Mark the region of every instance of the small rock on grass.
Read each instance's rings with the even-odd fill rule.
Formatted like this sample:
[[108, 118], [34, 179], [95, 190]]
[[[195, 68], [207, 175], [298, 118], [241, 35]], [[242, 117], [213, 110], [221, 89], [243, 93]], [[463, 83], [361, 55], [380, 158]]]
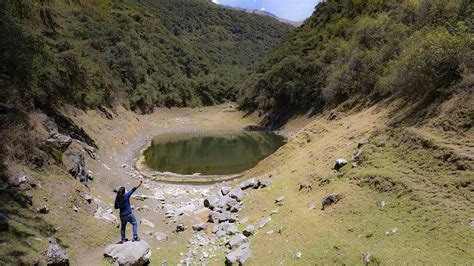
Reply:
[[284, 196], [281, 196], [275, 199], [275, 204], [280, 205], [280, 206], [283, 205], [283, 202], [285, 198]]
[[194, 231], [202, 231], [207, 229], [208, 225], [207, 223], [203, 222], [198, 224], [193, 225], [193, 227], [192, 227]]
[[267, 217], [263, 218], [259, 223], [258, 226], [259, 228], [263, 228], [267, 223], [271, 221], [271, 217]]
[[323, 199], [322, 204], [322, 209], [320, 210], [324, 210], [326, 207], [338, 202], [340, 198], [340, 195], [336, 193], [332, 193]]
[[339, 170], [348, 163], [347, 160], [346, 160], [343, 158], [338, 158], [336, 161], [334, 168], [337, 172]]
[[302, 257], [302, 253], [298, 251], [299, 252], [297, 252], [291, 257], [294, 259], [300, 259]]
[[49, 208], [45, 205], [42, 206], [37, 208], [37, 212], [42, 213], [40, 214], [45, 214], [49, 213]]
[[140, 221], [140, 225], [141, 224], [154, 228], [155, 226], [152, 222], [146, 219], [141, 219]]
[[168, 235], [167, 235], [164, 233], [160, 232], [156, 232], [155, 235], [156, 240], [160, 242], [160, 241], [164, 241], [168, 240]]
[[56, 239], [52, 237], [48, 237], [49, 245], [48, 249], [46, 253], [46, 261], [47, 265], [69, 265], [69, 258], [67, 252], [62, 248], [58, 245]]
[[244, 230], [243, 229], [243, 234], [248, 237], [254, 234], [255, 232], [255, 226], [251, 224], [249, 226], [248, 224]]

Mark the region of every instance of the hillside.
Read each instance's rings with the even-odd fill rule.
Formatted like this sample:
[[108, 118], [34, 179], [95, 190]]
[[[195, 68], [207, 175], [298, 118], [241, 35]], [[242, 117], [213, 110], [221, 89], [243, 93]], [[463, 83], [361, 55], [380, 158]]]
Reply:
[[268, 16], [273, 18], [281, 22], [286, 23], [293, 26], [297, 27], [302, 25], [304, 23], [301, 21], [294, 21], [282, 18], [270, 12], [264, 10], [254, 9], [243, 8], [227, 6], [224, 5], [224, 7], [231, 9], [237, 10], [253, 14], [256, 14], [264, 16]]
[[295, 115], [310, 112], [317, 113], [349, 100], [355, 103], [374, 102], [391, 97], [404, 98], [420, 105], [420, 110], [426, 110], [427, 104], [445, 100], [457, 90], [472, 90], [474, 51], [473, 33], [474, 29], [474, 6], [471, 1], [424, 1], [346, 1], [327, 1], [319, 4], [312, 16], [277, 48], [270, 53], [257, 68], [255, 72], [242, 86], [242, 107], [247, 110], [258, 110], [269, 115], [267, 124], [278, 127]]
[[235, 100], [236, 85], [245, 76], [248, 67], [262, 58], [265, 53], [277, 45], [284, 35], [291, 30], [290, 26], [268, 18], [230, 10], [213, 5], [204, 0], [180, 1], [112, 1], [108, 0], [94, 1], [42, 1], [23, 0], [19, 1], [2, 1], [0, 8], [2, 13], [1, 30], [5, 33], [0, 44], [3, 65], [0, 71], [1, 101], [9, 104], [38, 107], [55, 103], [68, 103], [83, 107], [95, 107], [102, 104], [111, 105], [119, 103], [138, 111], [149, 112], [156, 106], [187, 106], [210, 105], [227, 100]]

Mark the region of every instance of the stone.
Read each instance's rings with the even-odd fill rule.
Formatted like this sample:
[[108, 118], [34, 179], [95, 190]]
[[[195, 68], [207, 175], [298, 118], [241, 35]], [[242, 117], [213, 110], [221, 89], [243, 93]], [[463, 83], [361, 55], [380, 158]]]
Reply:
[[362, 259], [364, 263], [365, 264], [369, 264], [371, 261], [371, 257], [372, 257], [370, 253], [366, 253], [362, 255]]
[[308, 206], [308, 208], [312, 210], [312, 209], [316, 209], [316, 205], [314, 203], [310, 203]]
[[254, 181], [256, 180], [251, 179], [249, 180], [247, 180], [241, 183], [239, 186], [242, 190], [246, 190], [246, 189], [254, 187], [256, 182]]
[[364, 141], [360, 141], [357, 146], [358, 149], [362, 148], [361, 147], [370, 143], [369, 140], [362, 140]]
[[262, 228], [265, 227], [266, 224], [271, 221], [271, 217], [268, 216], [268, 217], [263, 218], [258, 224], [258, 228]]
[[53, 133], [48, 137], [47, 142], [49, 143], [55, 148], [63, 152], [66, 151], [69, 146], [72, 142], [72, 141], [71, 137], [58, 133]]
[[337, 172], [338, 171], [344, 166], [348, 163], [347, 160], [346, 160], [343, 158], [338, 158], [336, 161], [334, 168]]
[[148, 220], [143, 218], [143, 219], [140, 220], [140, 224], [142, 224], [146, 226], [148, 226], [154, 228], [155, 228], [154, 222], [153, 224], [152, 222]]
[[474, 220], [472, 220], [469, 224], [470, 227], [473, 228], [474, 228]]
[[230, 265], [235, 264], [241, 265], [243, 264], [250, 258], [251, 254], [250, 249], [250, 245], [247, 243], [243, 243], [239, 248], [232, 252], [226, 255], [226, 265]]
[[291, 257], [294, 259], [300, 259], [302, 257], [302, 253], [301, 252], [297, 252]]
[[181, 223], [177, 225], [175, 231], [177, 233], [185, 231], [187, 228]]
[[49, 213], [49, 208], [45, 205], [42, 206], [37, 208], [37, 212], [42, 213], [40, 214], [45, 214]]
[[133, 195], [132, 198], [137, 200], [142, 201], [146, 200], [148, 197], [149, 196], [143, 195]]
[[278, 206], [282, 206], [283, 205], [284, 197], [285, 196], [281, 196], [275, 199], [275, 204], [280, 205]]
[[193, 230], [198, 232], [201, 231], [206, 230], [208, 226], [209, 225], [205, 222], [201, 222], [203, 223], [196, 224], [192, 226]]
[[0, 232], [3, 231], [8, 231], [9, 229], [9, 223], [8, 218], [4, 213], [0, 212]]
[[28, 181], [28, 177], [25, 175], [21, 175], [23, 176], [19, 176], [17, 179], [17, 181], [16, 185], [19, 186], [24, 183], [27, 183]]
[[95, 160], [96, 158], [96, 149], [90, 146], [87, 145], [83, 147], [84, 151], [93, 159]]
[[122, 244], [116, 244], [110, 245], [105, 248], [104, 256], [111, 259], [115, 264], [122, 265], [148, 265], [150, 261], [151, 254], [151, 250], [149, 244], [143, 240], [138, 241], [129, 241]]
[[240, 245], [244, 243], [248, 242], [248, 238], [242, 234], [238, 234], [234, 236], [226, 243], [226, 247], [227, 246], [231, 249]]
[[64, 265], [69, 265], [69, 258], [67, 252], [62, 248], [58, 245], [56, 239], [52, 237], [49, 237], [48, 240], [49, 241], [49, 245], [48, 249], [46, 253], [46, 261], [47, 265], [59, 265], [57, 266]]
[[217, 203], [220, 201], [220, 197], [216, 194], [214, 194], [207, 198], [204, 200], [204, 206], [212, 210], [216, 207]]
[[384, 147], [386, 143], [385, 142], [384, 140], [380, 140], [382, 141], [378, 142], [376, 146], [379, 147]]
[[91, 195], [89, 194], [85, 194], [84, 196], [84, 200], [85, 200], [90, 204], [91, 203], [93, 199]]
[[168, 239], [168, 235], [167, 235], [164, 233], [160, 232], [156, 232], [155, 235], [156, 240], [160, 242], [163, 241], [167, 241]]
[[253, 188], [256, 189], [264, 188], [269, 186], [271, 183], [270, 179], [266, 178], [265, 179], [261, 179], [257, 180], [257, 181]]
[[147, 205], [143, 205], [141, 209], [144, 211], [150, 211], [150, 207]]
[[239, 202], [241, 202], [244, 196], [244, 194], [241, 188], [239, 187], [233, 188], [235, 189], [230, 190], [229, 194], [228, 194], [230, 198], [232, 198]]
[[222, 186], [224, 187], [221, 187], [221, 194], [224, 196], [228, 194], [230, 192], [231, 188], [226, 186]]
[[251, 224], [247, 225], [243, 231], [243, 234], [248, 237], [255, 234], [255, 226]]
[[118, 217], [113, 214], [113, 210], [104, 205], [99, 205], [94, 215], [94, 218], [106, 221], [111, 223], [118, 224]]
[[324, 210], [326, 207], [338, 202], [340, 198], [340, 194], [339, 196], [337, 193], [333, 193], [324, 198], [322, 202], [322, 206], [321, 210]]
[[275, 232], [272, 230], [270, 230], [266, 232], [266, 235], [271, 235]]

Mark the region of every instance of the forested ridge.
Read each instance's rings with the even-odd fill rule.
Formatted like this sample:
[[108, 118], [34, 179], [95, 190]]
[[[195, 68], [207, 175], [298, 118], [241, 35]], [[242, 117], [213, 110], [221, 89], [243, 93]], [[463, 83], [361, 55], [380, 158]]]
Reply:
[[269, 114], [268, 123], [274, 123], [278, 119], [280, 124], [295, 115], [312, 111], [316, 112], [333, 107], [348, 100], [359, 101], [377, 101], [392, 96], [420, 103], [429, 103], [448, 98], [456, 89], [473, 89], [474, 49], [474, 4], [468, 0], [417, 0], [413, 1], [397, 0], [365, 1], [355, 0], [329, 0], [319, 4], [311, 17], [279, 46], [266, 57], [253, 74], [242, 86], [241, 105], [243, 109]]
[[43, 0], [7, 0], [0, 3], [0, 30], [2, 34], [0, 41], [0, 72], [1, 102], [30, 108], [59, 103], [67, 103], [86, 108], [93, 108], [100, 105], [122, 104], [134, 110], [148, 112], [156, 106], [190, 106], [209, 105], [236, 99], [236, 85], [247, 75], [249, 66], [262, 58], [264, 54], [277, 45], [284, 35], [290, 31], [291, 27], [270, 18], [222, 8], [205, 0], [148, 0], [144, 1], [80, 0], [61, 1]]

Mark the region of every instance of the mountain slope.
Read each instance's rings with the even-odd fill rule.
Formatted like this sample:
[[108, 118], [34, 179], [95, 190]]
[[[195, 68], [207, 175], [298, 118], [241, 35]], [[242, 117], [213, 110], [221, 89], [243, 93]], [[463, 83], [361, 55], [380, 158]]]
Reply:
[[[472, 87], [474, 54], [473, 29], [474, 6], [471, 1], [430, 1], [426, 0], [410, 1], [345, 1], [327, 1], [319, 4], [310, 19], [286, 39], [284, 43], [270, 53], [242, 87], [242, 107], [248, 110], [259, 110], [270, 114], [274, 124], [280, 125], [290, 117], [299, 113], [316, 112], [333, 107], [349, 99], [356, 102], [377, 101], [391, 96], [402, 97], [426, 103], [449, 97], [464, 79], [464, 87]], [[277, 117], [283, 121], [275, 124]]]
[[92, 1], [84, 0], [68, 2], [22, 0], [18, 1], [2, 1], [1, 6], [2, 17], [0, 27], [5, 36], [0, 42], [3, 51], [1, 61], [5, 62], [0, 70], [1, 100], [7, 103], [39, 106], [56, 102], [65, 102], [84, 107], [92, 107], [102, 104], [121, 103], [147, 113], [155, 106], [192, 106], [212, 104], [235, 98], [235, 85], [243, 77], [247, 67], [254, 62], [260, 60], [267, 51], [275, 46], [292, 27], [267, 18], [225, 9], [211, 4], [203, 0], [181, 1], [112, 1], [108, 0]]

